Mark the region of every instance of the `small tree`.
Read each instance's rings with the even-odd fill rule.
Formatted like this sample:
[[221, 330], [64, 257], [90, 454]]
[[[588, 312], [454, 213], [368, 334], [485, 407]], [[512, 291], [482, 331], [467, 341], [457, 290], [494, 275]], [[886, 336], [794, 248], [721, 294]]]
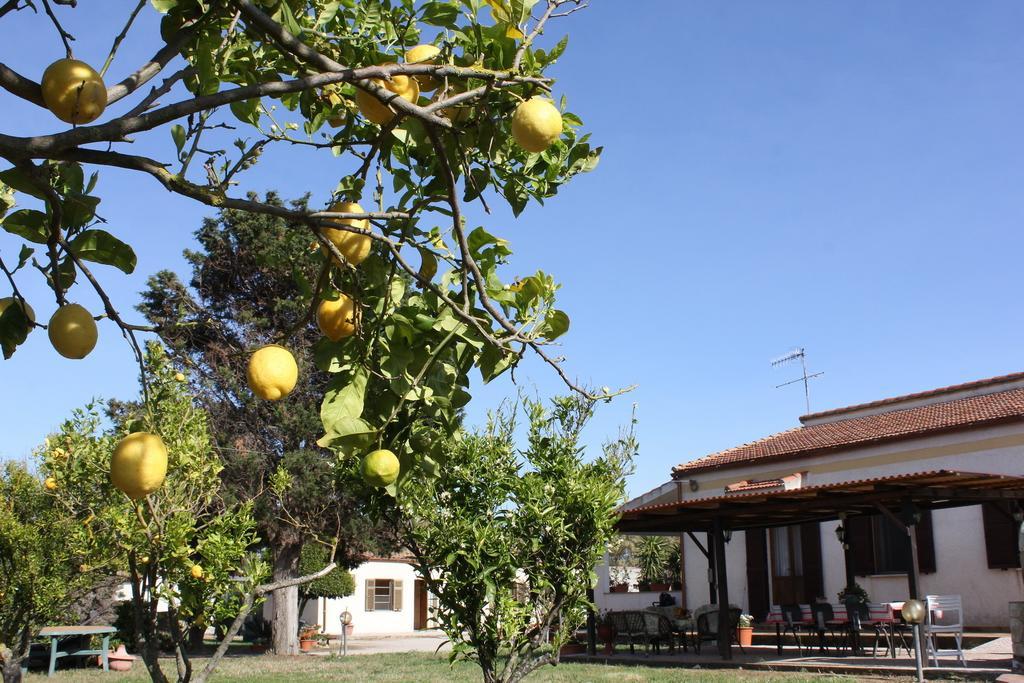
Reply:
[[0, 472], [0, 659], [4, 683], [15, 683], [21, 680], [21, 663], [28, 656], [30, 643], [39, 627], [49, 621], [58, 619], [73, 601], [93, 587], [94, 577], [89, 570], [88, 557], [82, 552], [84, 529], [57, 504], [52, 493], [22, 465], [10, 462]]
[[[337, 599], [351, 595], [355, 592], [355, 582], [353, 576], [348, 570], [341, 567], [337, 567], [326, 575], [307, 584], [300, 586], [298, 590], [300, 599], [299, 614], [301, 615], [310, 599], [317, 598]], [[318, 544], [308, 544], [303, 547], [299, 565], [299, 575], [312, 574], [327, 565], [330, 559], [329, 551], [325, 546]]]
[[477, 661], [487, 682], [517, 682], [541, 665], [557, 662], [560, 645], [581, 624], [590, 605], [585, 594], [596, 582], [593, 570], [613, 536], [617, 508], [624, 496], [624, 479], [637, 445], [631, 432], [606, 447], [603, 457], [585, 463], [579, 435], [592, 413], [593, 403], [579, 397], [556, 398], [550, 411], [534, 400], [523, 402], [530, 422], [526, 449], [519, 453], [514, 445], [515, 412], [498, 412], [485, 431], [451, 439], [442, 450], [443, 461], [434, 478], [409, 478], [397, 490], [405, 542], [417, 559], [420, 573], [440, 602], [436, 618], [453, 644], [452, 657]]
[[668, 575], [668, 567], [669, 557], [672, 550], [671, 543], [666, 537], [658, 536], [649, 536], [641, 538], [637, 546], [636, 555], [640, 572], [640, 581], [646, 584], [660, 582]]

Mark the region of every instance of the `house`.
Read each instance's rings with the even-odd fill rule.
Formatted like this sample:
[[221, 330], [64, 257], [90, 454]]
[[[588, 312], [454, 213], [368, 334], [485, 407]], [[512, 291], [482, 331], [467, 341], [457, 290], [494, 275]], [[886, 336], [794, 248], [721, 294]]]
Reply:
[[[919, 581], [919, 594], [959, 594], [963, 596], [965, 622], [969, 627], [1007, 628], [1007, 601], [1024, 599], [1018, 544], [1024, 479], [1024, 372], [802, 416], [799, 427], [673, 466], [670, 481], [626, 503], [620, 528], [629, 533], [679, 533], [684, 519], [712, 519], [715, 510], [732, 510], [735, 532], [721, 526], [729, 601], [761, 617], [771, 605], [825, 599], [833, 601], [851, 578], [864, 588], [873, 602], [901, 600], [908, 596], [908, 579]], [[682, 589], [675, 594], [680, 603], [691, 608], [710, 602], [716, 588], [705, 551], [712, 548], [710, 528], [706, 536], [692, 529], [682, 535]], [[608, 566], [598, 568], [597, 604], [602, 609], [644, 606], [657, 599], [656, 593], [608, 593]], [[757, 518], [750, 516], [784, 509], [795, 520], [807, 500], [815, 502], [805, 515], [819, 520], [787, 525], [785, 516]], [[895, 495], [906, 495], [914, 544], [903, 527]], [[858, 506], [848, 517], [837, 503], [826, 513], [830, 500], [856, 501]], [[909, 572], [915, 552], [919, 572]], [[923, 500], [920, 506], [908, 504], [911, 497]], [[750, 514], [741, 519], [746, 504]]]
[[436, 598], [426, 589], [426, 584], [415, 569], [411, 556], [400, 554], [388, 557], [368, 557], [351, 572], [355, 581], [355, 593], [349, 597], [333, 599], [316, 598], [309, 601], [299, 618], [308, 624], [320, 624], [326, 633], [339, 634], [341, 630], [341, 615], [346, 611], [350, 612], [353, 635], [400, 635], [437, 627], [430, 617], [437, 605]]

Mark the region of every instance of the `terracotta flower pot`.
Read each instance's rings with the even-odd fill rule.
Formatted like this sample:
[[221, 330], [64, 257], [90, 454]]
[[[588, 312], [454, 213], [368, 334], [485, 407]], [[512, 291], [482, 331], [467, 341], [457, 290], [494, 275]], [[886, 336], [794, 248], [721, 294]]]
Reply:
[[[132, 667], [135, 657], [127, 653], [124, 643], [115, 650], [108, 653], [108, 663], [110, 671], [130, 671]], [[102, 655], [97, 658], [97, 665], [102, 668]]]
[[575, 642], [570, 642], [561, 646], [559, 653], [561, 656], [581, 654], [586, 653], [586, 644]]
[[308, 652], [312, 650], [315, 646], [317, 642], [315, 639], [304, 639], [299, 642], [301, 652]]
[[613, 626], [603, 624], [598, 626], [597, 631], [598, 638], [605, 644], [604, 651], [605, 656], [614, 654], [615, 639], [617, 632]]
[[667, 583], [651, 583], [648, 587], [650, 591], [657, 592], [663, 592], [669, 590], [671, 584]]
[[739, 645], [744, 647], [751, 646], [752, 643], [753, 627], [737, 627]]
[[616, 593], [623, 593], [628, 592], [628, 584], [624, 583], [616, 584], [609, 587], [609, 592]]

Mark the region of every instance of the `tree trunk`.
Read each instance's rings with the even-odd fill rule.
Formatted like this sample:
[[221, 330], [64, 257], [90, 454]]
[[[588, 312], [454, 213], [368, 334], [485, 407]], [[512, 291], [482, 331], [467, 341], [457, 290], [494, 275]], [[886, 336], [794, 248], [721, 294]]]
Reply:
[[16, 656], [14, 652], [2, 644], [0, 644], [0, 667], [2, 670], [3, 683], [21, 683], [22, 680], [21, 667], [22, 658]]
[[[272, 649], [276, 655], [298, 655], [298, 586], [291, 586], [272, 591], [272, 628], [273, 632]], [[301, 549], [301, 544], [292, 544], [275, 548], [273, 570], [273, 578], [274, 582], [298, 577], [298, 566]]]

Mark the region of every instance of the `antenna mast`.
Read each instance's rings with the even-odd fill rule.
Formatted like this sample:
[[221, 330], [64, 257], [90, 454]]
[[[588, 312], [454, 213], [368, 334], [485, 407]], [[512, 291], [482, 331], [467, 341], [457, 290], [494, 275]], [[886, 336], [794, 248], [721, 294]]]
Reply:
[[803, 382], [805, 393], [806, 410], [809, 415], [810, 411], [809, 389], [809, 380], [821, 376], [825, 372], [818, 372], [809, 375], [807, 371], [805, 349], [801, 347], [771, 361], [772, 367], [777, 367], [796, 360], [800, 361], [802, 372], [802, 377], [778, 385], [774, 388], [781, 388], [799, 382]]

